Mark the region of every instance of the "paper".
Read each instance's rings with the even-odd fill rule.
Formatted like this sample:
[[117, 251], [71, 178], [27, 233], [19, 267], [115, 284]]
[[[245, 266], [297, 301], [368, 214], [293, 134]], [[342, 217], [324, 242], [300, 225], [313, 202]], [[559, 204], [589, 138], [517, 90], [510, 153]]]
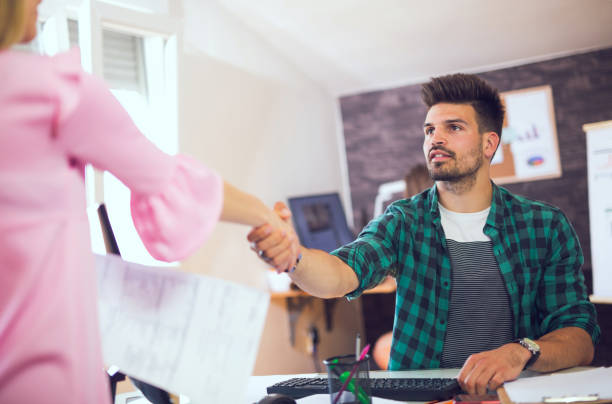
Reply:
[[118, 366], [122, 372], [163, 388], [173, 393], [188, 395], [193, 403], [241, 402], [253, 368], [269, 302], [269, 295], [257, 290], [214, 278], [182, 272], [176, 269], [150, 267], [123, 261], [119, 257], [96, 255], [96, 262], [98, 273], [100, 326], [105, 364]]
[[578, 371], [567, 373], [558, 373], [521, 379], [511, 382], [505, 383], [504, 387], [511, 401], [516, 403], [541, 402], [546, 398], [558, 398], [587, 397], [594, 394], [598, 395], [600, 399], [607, 399], [612, 398], [612, 368], [594, 368], [596, 369]]

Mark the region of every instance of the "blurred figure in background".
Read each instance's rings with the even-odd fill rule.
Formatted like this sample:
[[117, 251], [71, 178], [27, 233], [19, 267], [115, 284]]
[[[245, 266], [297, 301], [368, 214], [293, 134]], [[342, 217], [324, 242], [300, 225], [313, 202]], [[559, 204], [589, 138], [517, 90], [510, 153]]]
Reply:
[[405, 198], [410, 198], [415, 195], [427, 189], [431, 188], [434, 184], [426, 165], [424, 164], [419, 164], [414, 166], [405, 177]]

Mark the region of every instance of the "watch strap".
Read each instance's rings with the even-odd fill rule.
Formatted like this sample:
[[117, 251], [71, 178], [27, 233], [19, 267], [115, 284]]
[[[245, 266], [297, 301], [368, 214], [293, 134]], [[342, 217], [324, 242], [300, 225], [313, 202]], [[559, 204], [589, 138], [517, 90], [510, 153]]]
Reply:
[[536, 346], [535, 347], [530, 344], [529, 342], [525, 341], [525, 338], [520, 338], [513, 341], [514, 343], [518, 343], [519, 344], [525, 348], [530, 352], [531, 356], [524, 366], [523, 370], [526, 369], [532, 365], [538, 359], [540, 355], [540, 350], [538, 344], [534, 342], [531, 343]]

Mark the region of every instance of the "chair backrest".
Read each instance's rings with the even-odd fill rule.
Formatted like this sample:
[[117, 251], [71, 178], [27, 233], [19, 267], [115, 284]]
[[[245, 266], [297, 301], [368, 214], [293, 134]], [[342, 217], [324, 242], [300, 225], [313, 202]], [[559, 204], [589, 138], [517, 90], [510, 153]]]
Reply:
[[[105, 246], [107, 253], [121, 256], [120, 252], [109, 218], [105, 205], [103, 203], [99, 205], [97, 210]], [[152, 404], [172, 404], [169, 394], [164, 390], [146, 383], [130, 377], [132, 382]], [[111, 393], [111, 401], [114, 402], [116, 391], [116, 387], [118, 382], [125, 380], [125, 375], [115, 369], [111, 372], [112, 367], [108, 370]]]

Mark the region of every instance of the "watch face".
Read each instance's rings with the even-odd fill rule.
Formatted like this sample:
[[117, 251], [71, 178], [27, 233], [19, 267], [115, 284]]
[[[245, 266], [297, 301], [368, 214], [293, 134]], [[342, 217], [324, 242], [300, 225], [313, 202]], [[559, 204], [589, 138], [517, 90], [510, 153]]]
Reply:
[[517, 342], [525, 348], [531, 353], [531, 358], [527, 362], [524, 367], [525, 370], [532, 365], [540, 356], [540, 348], [538, 344], [534, 341], [528, 338], [521, 338], [515, 342]]
[[540, 350], [540, 348], [538, 344], [534, 341], [528, 338], [523, 338], [522, 340], [525, 344], [525, 346], [527, 349], [533, 353], [541, 351]]

